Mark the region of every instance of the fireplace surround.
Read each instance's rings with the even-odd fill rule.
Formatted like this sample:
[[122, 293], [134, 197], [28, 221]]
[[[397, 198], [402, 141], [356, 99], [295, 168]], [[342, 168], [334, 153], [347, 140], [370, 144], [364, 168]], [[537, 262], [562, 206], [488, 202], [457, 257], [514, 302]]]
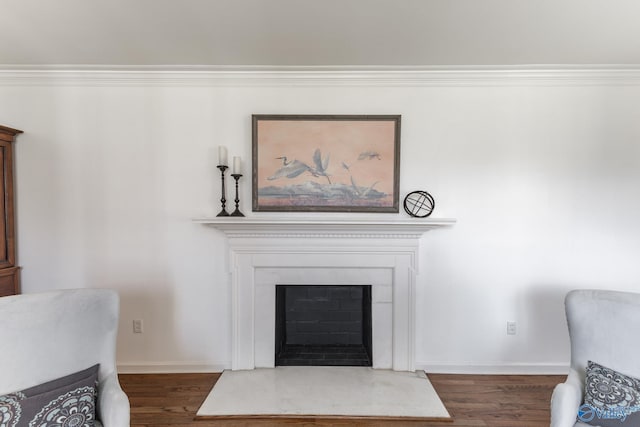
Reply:
[[275, 367], [276, 285], [296, 285], [333, 286], [338, 285], [371, 286], [372, 350], [372, 368], [405, 371], [415, 371], [415, 299], [418, 270], [419, 240], [426, 231], [455, 224], [454, 219], [366, 220], [338, 219], [332, 220], [245, 218], [194, 219], [194, 221], [217, 228], [226, 234], [228, 243], [232, 314], [232, 370]]

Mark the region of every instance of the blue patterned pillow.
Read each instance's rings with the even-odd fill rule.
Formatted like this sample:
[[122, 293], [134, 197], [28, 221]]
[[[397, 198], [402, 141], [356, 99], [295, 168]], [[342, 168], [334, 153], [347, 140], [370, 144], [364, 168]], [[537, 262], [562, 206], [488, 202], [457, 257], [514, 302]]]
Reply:
[[640, 426], [640, 380], [620, 373], [589, 360], [586, 371], [585, 394], [584, 404], [579, 408], [578, 420], [594, 426], [609, 427]]
[[20, 391], [5, 395], [0, 397], [0, 427], [38, 427], [42, 426], [53, 427], [69, 426], [80, 427], [94, 427], [95, 419], [95, 404], [97, 393], [97, 380], [99, 365], [94, 365], [88, 369], [45, 383]]

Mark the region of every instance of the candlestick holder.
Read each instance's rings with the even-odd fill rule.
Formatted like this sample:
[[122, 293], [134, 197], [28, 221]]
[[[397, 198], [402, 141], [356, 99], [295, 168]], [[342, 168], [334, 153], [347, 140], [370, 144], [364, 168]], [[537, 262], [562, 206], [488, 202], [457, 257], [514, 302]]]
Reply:
[[240, 174], [231, 174], [235, 181], [235, 211], [230, 214], [230, 216], [237, 216], [244, 217], [244, 214], [239, 210], [239, 206], [238, 185], [239, 179], [244, 175]]
[[224, 165], [218, 165], [217, 168], [220, 169], [221, 173], [221, 179], [222, 187], [221, 194], [221, 199], [220, 199], [222, 207], [221, 211], [217, 214], [218, 217], [223, 216], [229, 216], [229, 213], [225, 210], [226, 199], [225, 176], [225, 172], [227, 168], [228, 170], [228, 166]]

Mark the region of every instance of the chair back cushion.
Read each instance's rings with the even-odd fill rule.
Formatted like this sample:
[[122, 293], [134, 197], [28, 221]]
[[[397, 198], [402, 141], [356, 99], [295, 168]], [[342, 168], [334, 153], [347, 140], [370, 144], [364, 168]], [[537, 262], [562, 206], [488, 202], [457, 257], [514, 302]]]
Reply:
[[579, 372], [583, 379], [589, 360], [627, 375], [640, 378], [640, 341], [638, 337], [640, 333], [640, 294], [624, 292], [597, 290], [576, 290], [568, 293], [565, 300], [565, 305], [571, 345], [571, 367]]
[[0, 395], [28, 388], [72, 373], [96, 364], [100, 365], [98, 376], [99, 381], [115, 372], [115, 355], [119, 308], [119, 300], [116, 291], [102, 289], [78, 289], [0, 297], [0, 318], [2, 322], [0, 328]]

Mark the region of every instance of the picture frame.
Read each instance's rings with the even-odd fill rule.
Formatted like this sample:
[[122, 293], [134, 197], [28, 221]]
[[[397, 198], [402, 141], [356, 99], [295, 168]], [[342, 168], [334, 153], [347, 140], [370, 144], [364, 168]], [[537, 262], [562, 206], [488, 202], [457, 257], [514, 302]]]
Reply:
[[252, 118], [252, 211], [291, 212], [366, 212], [399, 213], [400, 124], [401, 115], [276, 115], [254, 114]]

